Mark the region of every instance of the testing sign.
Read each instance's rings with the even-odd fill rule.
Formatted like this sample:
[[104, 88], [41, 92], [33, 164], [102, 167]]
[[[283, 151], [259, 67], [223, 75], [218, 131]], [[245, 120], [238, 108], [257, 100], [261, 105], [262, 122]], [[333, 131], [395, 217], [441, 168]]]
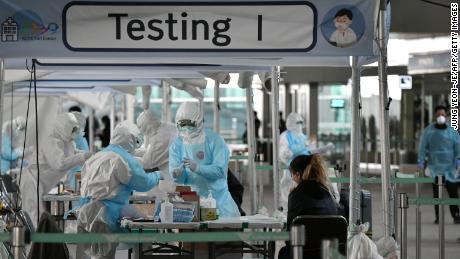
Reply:
[[376, 8], [376, 0], [310, 0], [306, 1], [286, 0], [249, 0], [245, 1], [237, 0], [194, 1], [174, 0], [170, 1], [158, 0], [128, 1], [124, 0], [90, 1], [50, 0], [43, 1], [29, 0], [15, 0], [15, 6], [6, 0], [0, 0], [0, 18], [1, 26], [0, 57], [180, 57], [213, 57], [272, 58], [318, 56], [374, 56], [373, 46]]
[[71, 3], [65, 7], [63, 15], [64, 42], [68, 48], [76, 51], [83, 50], [121, 51], [170, 50], [180, 51], [233, 50], [275, 50], [279, 51], [292, 50], [300, 50], [307, 51], [313, 48], [316, 42], [316, 29], [317, 13], [315, 7], [310, 2], [287, 2], [281, 5], [263, 5], [256, 3], [177, 3], [173, 5], [169, 3], [138, 3], [126, 2], [122, 3], [92, 2], [80, 3]]

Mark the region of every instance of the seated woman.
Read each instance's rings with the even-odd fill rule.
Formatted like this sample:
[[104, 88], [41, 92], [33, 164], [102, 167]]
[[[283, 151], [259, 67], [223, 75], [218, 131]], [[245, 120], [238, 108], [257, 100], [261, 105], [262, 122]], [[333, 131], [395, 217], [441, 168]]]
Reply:
[[[290, 164], [289, 169], [293, 180], [297, 185], [290, 193], [288, 199], [287, 225], [289, 230], [293, 221], [297, 216], [306, 215], [337, 215], [337, 208], [335, 200], [331, 193], [330, 184], [323, 161], [320, 155], [314, 154], [316, 155], [300, 155], [294, 158]], [[291, 258], [289, 243], [287, 242], [285, 247], [282, 248], [279, 253], [279, 259]]]

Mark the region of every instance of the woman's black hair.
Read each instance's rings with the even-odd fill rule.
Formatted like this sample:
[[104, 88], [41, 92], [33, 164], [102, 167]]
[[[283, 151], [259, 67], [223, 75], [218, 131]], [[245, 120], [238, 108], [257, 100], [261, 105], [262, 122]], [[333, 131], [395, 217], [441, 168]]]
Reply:
[[296, 156], [291, 162], [289, 166], [290, 170], [293, 172], [299, 173], [302, 178], [302, 176], [303, 174], [308, 165], [311, 163], [312, 159], [313, 156], [309, 155], [298, 155], [300, 156]]
[[447, 114], [448, 112], [448, 108], [445, 106], [443, 105], [439, 105], [435, 107], [435, 113], [439, 111], [440, 110], [444, 110]]

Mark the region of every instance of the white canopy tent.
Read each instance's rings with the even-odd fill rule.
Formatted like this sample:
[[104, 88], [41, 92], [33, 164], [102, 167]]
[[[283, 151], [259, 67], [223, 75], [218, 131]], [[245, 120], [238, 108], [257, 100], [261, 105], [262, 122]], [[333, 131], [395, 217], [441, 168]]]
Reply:
[[[304, 5], [307, 2], [250, 0], [245, 3], [231, 0], [226, 1], [222, 0], [206, 3], [191, 1], [186, 3], [177, 1], [164, 2], [152, 0], [133, 4], [117, 0], [112, 2], [109, 9], [104, 2], [81, 4], [58, 0], [48, 0], [46, 6], [34, 0], [19, 0], [12, 4], [6, 0], [0, 0], [0, 19], [34, 17], [31, 21], [43, 25], [46, 36], [34, 38], [27, 40], [27, 30], [15, 40], [3, 44], [0, 50], [2, 83], [4, 73], [9, 74], [10, 69], [24, 69], [26, 58], [38, 58], [42, 64], [52, 64], [36, 70], [38, 79], [47, 79], [49, 70], [62, 70], [68, 73], [78, 73], [71, 77], [86, 77], [90, 79], [145, 80], [168, 78], [177, 78], [174, 73], [191, 72], [185, 68], [193, 66], [195, 71], [258, 72], [268, 71], [253, 66], [333, 66], [352, 67], [353, 71], [354, 90], [352, 100], [357, 105], [359, 101], [359, 82], [360, 66], [379, 55], [381, 89], [381, 125], [388, 125], [386, 72], [386, 45], [388, 22], [386, 18], [386, 1], [372, 0], [313, 0]], [[222, 47], [210, 46], [209, 42], [186, 40], [171, 43], [171, 39], [157, 43], [162, 46], [157, 48], [149, 42], [141, 41], [134, 43], [127, 38], [121, 40], [116, 36], [100, 43], [97, 39], [107, 36], [104, 29], [113, 33], [109, 26], [118, 26], [116, 31], [121, 33], [117, 20], [107, 20], [107, 15], [100, 10], [109, 10], [116, 14], [123, 10], [142, 20], [148, 19], [148, 14], [139, 12], [139, 5], [146, 10], [152, 6], [161, 11], [153, 11], [152, 16], [159, 17], [167, 12], [178, 13], [182, 7], [187, 11], [206, 10], [208, 15], [202, 19], [210, 22], [228, 15], [237, 24], [242, 21], [246, 26], [232, 28], [226, 36], [230, 37], [235, 46], [230, 44]], [[361, 18], [364, 26], [363, 33], [357, 43], [351, 47], [341, 48], [331, 45], [325, 32], [328, 23], [332, 22], [335, 11], [341, 8], [351, 8], [361, 15], [355, 19], [357, 24]], [[385, 236], [390, 236], [388, 215], [389, 209], [388, 192], [390, 171], [388, 157], [388, 126], [381, 131], [382, 147], [382, 166]], [[358, 190], [357, 181], [359, 165], [359, 145], [352, 145], [351, 178], [351, 190]], [[357, 198], [356, 192], [350, 191], [350, 222], [357, 222], [359, 207], [355, 202]], [[354, 105], [353, 113], [352, 141], [359, 142], [359, 110]], [[273, 92], [277, 93], [279, 73], [277, 68], [273, 68], [271, 72]], [[273, 136], [278, 136], [278, 112], [272, 112]], [[278, 143], [275, 138], [273, 145], [273, 159], [278, 160]], [[90, 78], [107, 68], [111, 76], [108, 78], [103, 76]], [[278, 178], [279, 166], [274, 166], [273, 170], [275, 186], [279, 183]], [[49, 79], [62, 79], [57, 72], [50, 72]], [[200, 42], [209, 47], [205, 50], [199, 47]], [[126, 67], [134, 67], [136, 72], [126, 71]], [[257, 32], [248, 30], [254, 25], [258, 28]], [[278, 102], [276, 93], [272, 99], [274, 103]], [[293, 13], [294, 8], [306, 12]], [[275, 190], [275, 205], [279, 195]], [[270, 26], [262, 26], [262, 21], [267, 22]], [[247, 98], [252, 98], [249, 87]], [[125, 73], [138, 75], [124, 77]], [[92, 30], [99, 30], [100, 36]], [[350, 62], [349, 56], [353, 56], [353, 62]], [[90, 69], [77, 71], [85, 67]], [[106, 67], [100, 64], [111, 64]], [[304, 42], [306, 46], [299, 47]], [[39, 18], [46, 17], [46, 21]]]

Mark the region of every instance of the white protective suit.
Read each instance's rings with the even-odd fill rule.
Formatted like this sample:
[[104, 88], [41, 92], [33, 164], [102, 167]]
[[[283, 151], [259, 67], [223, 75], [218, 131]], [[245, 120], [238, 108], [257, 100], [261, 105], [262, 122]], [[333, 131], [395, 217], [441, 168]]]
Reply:
[[45, 208], [44, 204], [41, 200], [41, 197], [48, 192], [59, 183], [60, 179], [71, 169], [84, 163], [92, 154], [88, 152], [82, 152], [75, 149], [75, 145], [72, 138], [77, 135], [72, 133], [78, 131], [78, 123], [74, 115], [70, 113], [65, 113], [57, 116], [52, 132], [48, 135], [40, 148], [39, 157], [40, 180], [39, 191], [39, 203], [37, 200], [37, 173], [38, 175], [37, 165], [35, 160], [30, 161], [31, 164], [24, 170], [21, 178], [20, 187], [22, 203], [22, 207], [29, 215], [35, 227], [38, 221], [38, 205], [41, 213]]
[[172, 179], [169, 173], [169, 147], [178, 135], [176, 126], [172, 123], [162, 122], [156, 119], [153, 113], [149, 109], [141, 113], [137, 119], [137, 125], [144, 136], [144, 143], [145, 149], [136, 151], [136, 156], [142, 156], [141, 162], [146, 169], [159, 168], [162, 174], [164, 179]]
[[[82, 168], [81, 198], [81, 206], [77, 212], [78, 223], [78, 233], [105, 233], [122, 232], [119, 226], [118, 220], [125, 216], [135, 218], [142, 217], [142, 214], [129, 204], [129, 196], [134, 191], [147, 192], [159, 183], [160, 173], [145, 173], [144, 169], [137, 159], [132, 155], [141, 142], [139, 129], [133, 124], [123, 120], [114, 130], [109, 146], [89, 159]], [[83, 245], [85, 252], [93, 258], [115, 258], [117, 243], [110, 243], [108, 244], [87, 244]]]
[[[279, 157], [281, 161], [284, 165], [289, 167], [290, 162], [298, 155], [306, 155], [310, 154], [308, 147], [308, 138], [302, 131], [304, 121], [300, 114], [294, 113], [290, 113], [287, 118], [286, 123], [287, 130], [283, 132], [280, 136], [280, 142]], [[293, 183], [291, 175], [289, 170], [285, 169], [282, 176], [280, 180], [280, 207], [282, 208], [283, 212], [287, 212], [287, 206], [289, 193], [291, 188], [293, 188]]]

